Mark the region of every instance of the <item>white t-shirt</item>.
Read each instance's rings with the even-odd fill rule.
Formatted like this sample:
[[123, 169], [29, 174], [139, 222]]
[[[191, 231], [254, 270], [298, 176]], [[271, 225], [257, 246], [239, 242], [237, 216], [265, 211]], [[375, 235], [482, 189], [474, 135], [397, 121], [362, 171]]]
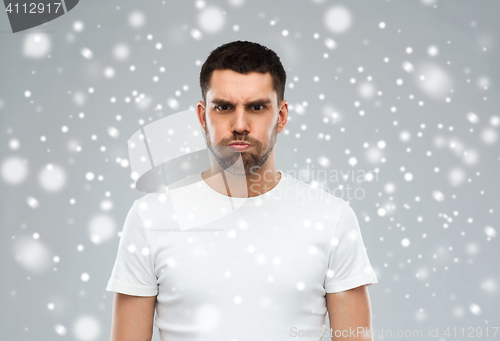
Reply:
[[[365, 249], [356, 216], [352, 208], [342, 199], [311, 186], [282, 171], [279, 184], [263, 195], [249, 198], [232, 198], [219, 193], [206, 184], [199, 173], [195, 175], [197, 194], [194, 200], [184, 200], [166, 193], [150, 193], [135, 201], [126, 218], [122, 233], [117, 256], [106, 290], [137, 296], [157, 296], [155, 325], [159, 328], [161, 341], [190, 341], [195, 340], [244, 341], [319, 340], [329, 333], [325, 324], [327, 313], [326, 294], [348, 290], [362, 285], [378, 283]], [[186, 206], [195, 205], [197, 201], [231, 209], [200, 229], [179, 229], [179, 203]]]

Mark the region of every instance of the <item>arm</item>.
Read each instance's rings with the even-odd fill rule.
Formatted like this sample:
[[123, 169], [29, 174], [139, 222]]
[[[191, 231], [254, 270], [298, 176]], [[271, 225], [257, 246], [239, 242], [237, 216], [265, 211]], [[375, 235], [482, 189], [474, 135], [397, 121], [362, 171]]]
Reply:
[[147, 297], [126, 295], [116, 292], [114, 298], [112, 322], [111, 341], [150, 341], [153, 335], [154, 313], [156, 301], [156, 296], [151, 296]]
[[[372, 333], [371, 314], [371, 309], [368, 291], [366, 285], [364, 285], [351, 289], [335, 293], [327, 293], [326, 296], [332, 340], [342, 340], [373, 341]], [[338, 329], [337, 336], [334, 332]], [[365, 333], [368, 329], [369, 333]]]

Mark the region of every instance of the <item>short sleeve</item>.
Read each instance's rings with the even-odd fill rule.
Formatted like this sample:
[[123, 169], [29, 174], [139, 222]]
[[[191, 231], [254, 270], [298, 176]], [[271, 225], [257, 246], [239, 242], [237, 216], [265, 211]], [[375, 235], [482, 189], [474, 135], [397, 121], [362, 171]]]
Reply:
[[348, 290], [365, 284], [371, 285], [379, 282], [372, 268], [363, 242], [359, 224], [354, 210], [343, 200], [340, 216], [337, 224], [333, 230], [327, 255], [328, 263], [327, 271], [325, 279], [325, 289], [326, 293], [333, 293]]
[[148, 232], [145, 228], [139, 210], [139, 205], [135, 200], [126, 217], [119, 243], [117, 256], [112, 271], [111, 276], [107, 284], [106, 290], [136, 296], [156, 296], [158, 293], [158, 285], [154, 267], [154, 262], [149, 241]]

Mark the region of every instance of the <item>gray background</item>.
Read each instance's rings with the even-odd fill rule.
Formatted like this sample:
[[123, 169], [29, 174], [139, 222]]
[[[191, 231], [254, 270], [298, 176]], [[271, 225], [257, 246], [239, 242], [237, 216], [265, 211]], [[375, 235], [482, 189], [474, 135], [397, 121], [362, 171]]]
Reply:
[[[319, 184], [332, 191], [340, 185], [358, 189], [359, 198], [347, 198], [357, 214], [368, 254], [380, 282], [370, 288], [374, 330], [423, 330], [424, 339], [442, 339], [446, 327], [456, 328], [456, 339], [492, 339], [493, 327], [500, 327], [499, 298], [499, 158], [498, 137], [500, 69], [499, 65], [500, 1], [491, 0], [268, 1], [83, 1], [62, 17], [33, 29], [12, 34], [5, 12], [0, 15], [0, 229], [0, 340], [109, 340], [113, 295], [104, 290], [114, 262], [119, 240], [117, 234], [133, 201], [144, 194], [134, 189], [127, 160], [127, 140], [141, 126], [194, 105], [200, 100], [199, 69], [211, 50], [234, 39], [256, 41], [278, 52], [288, 76], [285, 98], [290, 105], [290, 119], [286, 132], [279, 135], [276, 147], [277, 168], [291, 173], [305, 170], [379, 172], [373, 181], [331, 181]], [[352, 16], [351, 26], [342, 28], [342, 20], [325, 22], [333, 5], [343, 6]], [[91, 241], [91, 226], [111, 231], [112, 237], [98, 244]], [[439, 71], [427, 73], [428, 84], [418, 79], [426, 62]], [[406, 72], [403, 62], [414, 64], [415, 72]], [[439, 329], [439, 337], [428, 337], [428, 329]], [[94, 55], [88, 60], [82, 53], [85, 47]], [[430, 45], [438, 48], [438, 55], [428, 54]], [[324, 39], [332, 39], [337, 45], [331, 49]], [[115, 70], [110, 78], [106, 68]], [[353, 156], [358, 163], [348, 163]], [[315, 179], [302, 177], [306, 183]]]

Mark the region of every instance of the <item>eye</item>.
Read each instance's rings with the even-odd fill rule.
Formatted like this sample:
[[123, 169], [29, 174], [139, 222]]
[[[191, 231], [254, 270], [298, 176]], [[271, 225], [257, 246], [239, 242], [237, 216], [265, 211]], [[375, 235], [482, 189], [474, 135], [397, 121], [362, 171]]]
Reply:
[[263, 108], [259, 110], [258, 108], [256, 111], [259, 111], [264, 109], [264, 106], [262, 105], [254, 105], [253, 104], [252, 109], [255, 109], [257, 107], [261, 107]]
[[215, 106], [215, 109], [218, 111], [223, 111], [227, 109], [221, 109], [224, 107], [230, 107], [227, 105], [217, 105], [219, 106]]

